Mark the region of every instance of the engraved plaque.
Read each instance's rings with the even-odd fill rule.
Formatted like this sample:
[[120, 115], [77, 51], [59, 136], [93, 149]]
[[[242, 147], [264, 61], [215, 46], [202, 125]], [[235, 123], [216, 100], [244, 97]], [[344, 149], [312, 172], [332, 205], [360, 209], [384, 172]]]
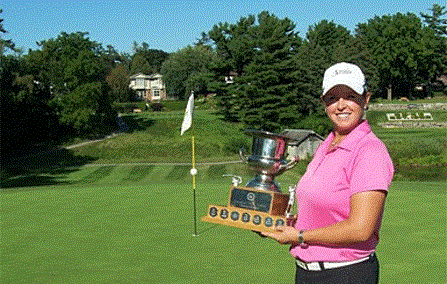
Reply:
[[256, 211], [265, 212], [269, 212], [270, 206], [272, 200], [272, 196], [266, 192], [267, 193], [234, 187], [231, 193], [230, 202], [230, 206], [240, 208], [248, 209]]

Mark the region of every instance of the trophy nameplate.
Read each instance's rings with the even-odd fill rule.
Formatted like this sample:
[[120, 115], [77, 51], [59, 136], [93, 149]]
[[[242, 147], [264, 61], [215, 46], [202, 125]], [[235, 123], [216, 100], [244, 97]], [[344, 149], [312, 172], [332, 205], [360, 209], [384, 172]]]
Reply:
[[231, 190], [227, 206], [209, 205], [207, 215], [202, 217], [202, 221], [256, 231], [273, 231], [276, 226], [285, 225], [286, 221], [285, 215], [290, 195], [286, 195], [279, 192], [261, 190], [253, 188], [234, 186]]

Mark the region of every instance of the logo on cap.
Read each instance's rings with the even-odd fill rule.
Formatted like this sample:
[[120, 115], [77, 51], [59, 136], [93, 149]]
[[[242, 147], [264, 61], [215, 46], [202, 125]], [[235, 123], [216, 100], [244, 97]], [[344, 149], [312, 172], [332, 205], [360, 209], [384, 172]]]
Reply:
[[338, 69], [340, 70], [335, 70], [334, 73], [333, 77], [334, 77], [341, 74], [352, 74], [352, 71], [348, 69]]

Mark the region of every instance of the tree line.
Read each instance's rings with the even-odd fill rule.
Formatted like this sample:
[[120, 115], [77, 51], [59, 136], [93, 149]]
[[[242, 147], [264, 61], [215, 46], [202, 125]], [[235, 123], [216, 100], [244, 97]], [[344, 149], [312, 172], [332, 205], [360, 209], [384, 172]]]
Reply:
[[[331, 21], [323, 20], [311, 26], [303, 39], [295, 30], [295, 24], [288, 18], [281, 19], [268, 12], [243, 17], [236, 23], [218, 23], [208, 32], [203, 34], [194, 46], [187, 47], [170, 56], [160, 70], [167, 85], [176, 86], [175, 95], [183, 96], [193, 90], [198, 94], [216, 94], [221, 111], [227, 120], [244, 122], [247, 126], [258, 129], [275, 130], [286, 127], [307, 127], [324, 133], [330, 127], [325, 121], [320, 101], [321, 87], [324, 70], [335, 62], [346, 61], [359, 65], [366, 74], [369, 88], [375, 97], [390, 98], [406, 97], [415, 98], [447, 93], [446, 89], [438, 81], [440, 76], [447, 73], [447, 24], [445, 7], [434, 4], [428, 14], [421, 13], [420, 17], [412, 13], [378, 16], [358, 25], [353, 33], [346, 28]], [[224, 78], [230, 74], [235, 75], [233, 84], [226, 84]]]
[[[288, 18], [280, 18], [266, 11], [240, 18], [236, 23], [217, 23], [210, 31], [206, 32], [193, 44], [170, 54], [161, 50], [151, 49], [147, 43], [134, 43], [132, 54], [120, 53], [111, 45], [105, 46], [89, 39], [87, 32], [62, 33], [55, 38], [40, 41], [36, 50], [30, 50], [25, 54], [13, 44], [13, 40], [0, 38], [1, 130], [2, 157], [6, 153], [16, 153], [38, 143], [59, 142], [70, 137], [95, 137], [109, 133], [116, 128], [117, 111], [112, 107], [114, 103], [131, 101], [136, 95], [128, 88], [130, 75], [141, 72], [147, 74], [158, 72], [162, 74], [169, 96], [185, 99], [192, 90], [199, 96], [215, 95], [220, 111], [226, 120], [243, 122], [247, 127], [274, 131], [284, 127], [311, 128], [322, 133], [327, 129], [319, 99], [323, 71], [334, 62], [345, 61], [356, 63], [365, 71], [370, 89], [376, 97], [415, 97], [432, 95], [434, 91], [447, 92], [432, 89], [440, 75], [447, 73], [447, 24], [445, 7], [434, 4], [427, 14], [421, 13], [420, 17], [412, 13], [378, 16], [358, 25], [353, 33], [344, 27], [328, 20], [323, 20], [311, 26], [303, 38], [295, 30], [295, 24]], [[224, 78], [230, 75], [234, 76], [233, 83], [227, 83]], [[427, 88], [424, 92], [415, 90], [417, 85]], [[0, 36], [5, 33], [0, 18]]]

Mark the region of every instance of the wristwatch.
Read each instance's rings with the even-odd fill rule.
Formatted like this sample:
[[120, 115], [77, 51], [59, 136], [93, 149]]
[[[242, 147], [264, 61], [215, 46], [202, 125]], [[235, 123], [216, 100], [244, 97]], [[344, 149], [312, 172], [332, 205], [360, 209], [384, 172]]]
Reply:
[[299, 245], [303, 243], [304, 243], [304, 237], [303, 239], [304, 230], [300, 230], [298, 234], [298, 243]]

